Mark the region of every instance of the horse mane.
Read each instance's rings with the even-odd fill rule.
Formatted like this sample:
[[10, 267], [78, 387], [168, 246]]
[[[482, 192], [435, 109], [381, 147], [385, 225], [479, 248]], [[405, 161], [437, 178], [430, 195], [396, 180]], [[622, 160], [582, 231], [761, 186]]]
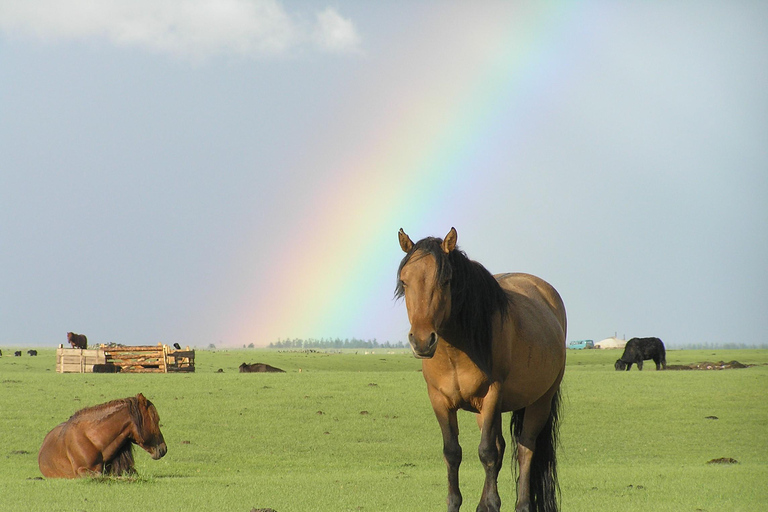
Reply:
[[[136, 397], [129, 397], [122, 399], [118, 399], [94, 406], [84, 408], [76, 412], [70, 417], [70, 421], [87, 419], [94, 421], [99, 421], [110, 417], [126, 407], [128, 412], [138, 431], [145, 438], [145, 422], [142, 410]], [[147, 403], [151, 406], [151, 401]]]
[[466, 254], [457, 247], [447, 254], [442, 250], [442, 239], [428, 236], [415, 244], [402, 260], [398, 269], [398, 283], [395, 292], [395, 299], [404, 297], [404, 289], [399, 277], [403, 268], [415, 254], [421, 252], [421, 257], [434, 256], [436, 263], [436, 282], [442, 285], [450, 281], [451, 289], [451, 312], [448, 321], [451, 328], [456, 329], [464, 341], [466, 353], [482, 371], [490, 374], [492, 366], [492, 352], [493, 320], [496, 313], [500, 313], [503, 322], [507, 317], [511, 298], [487, 269], [479, 263], [468, 258]]
[[110, 461], [106, 461], [103, 467], [102, 474], [114, 476], [120, 476], [125, 474], [132, 475], [136, 474], [133, 452], [133, 444], [130, 440], [126, 440], [122, 446]]

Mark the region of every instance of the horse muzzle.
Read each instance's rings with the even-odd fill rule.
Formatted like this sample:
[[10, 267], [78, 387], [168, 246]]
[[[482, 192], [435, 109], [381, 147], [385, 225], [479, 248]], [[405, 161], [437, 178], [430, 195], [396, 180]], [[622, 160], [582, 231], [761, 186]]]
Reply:
[[150, 454], [153, 460], [157, 460], [165, 456], [167, 452], [167, 446], [165, 442], [162, 443], [152, 448]]
[[409, 333], [409, 342], [415, 357], [421, 359], [428, 359], [434, 357], [438, 343], [438, 335], [433, 331], [423, 339], [415, 335], [413, 332]]

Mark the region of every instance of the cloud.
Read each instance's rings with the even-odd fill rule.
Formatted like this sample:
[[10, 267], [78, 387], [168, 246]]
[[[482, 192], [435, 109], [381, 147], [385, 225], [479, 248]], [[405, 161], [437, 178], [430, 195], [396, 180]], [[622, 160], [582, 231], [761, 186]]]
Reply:
[[232, 54], [258, 57], [283, 55], [298, 47], [309, 45], [318, 50], [339, 53], [359, 51], [360, 39], [353, 23], [330, 8], [318, 14], [316, 23], [302, 23], [298, 16], [292, 15], [276, 0], [0, 0], [0, 31], [22, 37], [32, 37], [47, 41], [105, 39], [116, 45], [140, 47], [155, 52], [196, 59], [218, 54]]
[[333, 8], [328, 8], [324, 11], [317, 14], [317, 29], [315, 33], [315, 40], [320, 47], [332, 52], [359, 52], [360, 46], [360, 37], [357, 32], [353, 23], [349, 20], [342, 17]]

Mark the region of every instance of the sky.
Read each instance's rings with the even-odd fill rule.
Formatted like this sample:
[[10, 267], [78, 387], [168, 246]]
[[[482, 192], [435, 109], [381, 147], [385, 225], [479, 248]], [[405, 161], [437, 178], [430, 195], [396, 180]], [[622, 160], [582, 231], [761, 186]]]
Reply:
[[405, 342], [409, 327], [404, 302], [392, 299], [401, 252], [396, 235], [401, 227], [415, 240], [457, 229], [459, 247], [492, 272], [529, 272], [548, 280], [563, 296], [568, 315], [568, 340], [658, 336], [669, 345], [738, 343], [764, 344], [768, 323], [768, 6], [765, 2], [400, 2], [233, 0], [0, 0], [0, 346], [58, 346], [69, 331], [86, 334], [91, 343], [155, 344], [161, 342], [203, 347], [265, 346], [280, 339], [355, 338]]

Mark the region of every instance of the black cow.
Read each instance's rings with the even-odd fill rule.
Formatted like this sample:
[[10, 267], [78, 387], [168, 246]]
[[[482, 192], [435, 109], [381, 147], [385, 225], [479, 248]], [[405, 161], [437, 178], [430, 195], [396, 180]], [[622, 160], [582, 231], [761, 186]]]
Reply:
[[638, 370], [642, 371], [643, 365], [643, 361], [652, 359], [656, 365], [656, 370], [666, 369], [666, 352], [663, 342], [658, 338], [651, 337], [647, 338], [632, 338], [627, 343], [623, 355], [615, 362], [615, 368], [618, 372], [624, 370], [629, 371], [634, 362], [637, 366]]
[[173, 343], [173, 347], [177, 350], [181, 350], [181, 347], [179, 343]]
[[251, 373], [272, 372], [276, 372], [285, 373], [285, 371], [267, 364], [262, 363], [258, 363], [250, 364], [242, 363], [239, 368], [240, 373]]
[[28, 350], [28, 352], [27, 352], [29, 356], [37, 356], [38, 354], [36, 350]]
[[22, 356], [22, 352], [20, 351], [15, 351], [14, 354], [15, 357], [20, 357]]
[[2, 350], [0, 350], [0, 357], [2, 357]]

